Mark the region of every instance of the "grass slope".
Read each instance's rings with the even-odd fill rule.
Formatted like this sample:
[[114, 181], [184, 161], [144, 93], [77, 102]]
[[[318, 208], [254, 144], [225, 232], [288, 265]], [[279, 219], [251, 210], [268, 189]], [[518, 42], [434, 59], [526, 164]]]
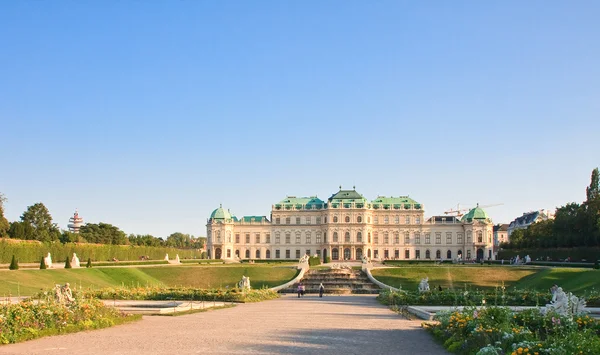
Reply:
[[600, 290], [600, 270], [577, 268], [550, 268], [543, 269], [536, 273], [523, 278], [515, 285], [520, 288], [531, 288], [539, 290], [549, 289], [553, 284], [557, 284], [565, 290], [569, 292], [581, 293], [593, 289]]
[[144, 286], [148, 285], [169, 286], [185, 286], [203, 288], [233, 286], [240, 280], [243, 275], [249, 276], [253, 288], [271, 287], [282, 284], [290, 280], [295, 276], [297, 271], [291, 268], [251, 266], [242, 266], [236, 265], [215, 267], [209, 266], [127, 267], [112, 268], [29, 270], [0, 271], [0, 296], [30, 295], [45, 289], [53, 288], [55, 284], [62, 284], [69, 282], [71, 287], [94, 288], [99, 288], [121, 286]]

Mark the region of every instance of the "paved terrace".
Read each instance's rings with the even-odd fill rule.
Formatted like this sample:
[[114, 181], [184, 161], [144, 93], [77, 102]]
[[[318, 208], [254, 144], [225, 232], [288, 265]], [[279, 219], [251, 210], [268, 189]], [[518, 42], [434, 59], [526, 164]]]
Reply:
[[447, 353], [428, 333], [420, 328], [420, 321], [407, 321], [376, 302], [374, 296], [327, 296], [323, 298], [311, 295], [299, 299], [294, 295], [289, 295], [277, 300], [251, 304], [244, 304], [231, 308], [176, 317], [147, 316], [140, 322], [105, 329], [45, 338], [18, 344], [0, 346], [0, 354], [171, 354], [392, 354], [413, 354], [417, 353], [435, 355]]

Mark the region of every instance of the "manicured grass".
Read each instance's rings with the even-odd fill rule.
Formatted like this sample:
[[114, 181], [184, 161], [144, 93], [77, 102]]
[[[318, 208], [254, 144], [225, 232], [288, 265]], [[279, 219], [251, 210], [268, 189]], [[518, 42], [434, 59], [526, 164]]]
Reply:
[[503, 285], [507, 287], [512, 286], [523, 289], [547, 290], [555, 283], [561, 286], [567, 291], [581, 293], [593, 289], [600, 289], [600, 270], [573, 268], [556, 268], [500, 267], [483, 265], [485, 266], [461, 266], [407, 267], [372, 270], [373, 277], [384, 283], [396, 287], [400, 285], [407, 290], [416, 290], [421, 279], [425, 277], [429, 277], [429, 284], [431, 288], [437, 288], [440, 284], [444, 289], [451, 288], [462, 288], [466, 286], [484, 289], [491, 289]]
[[449, 266], [418, 266], [414, 267], [408, 267], [381, 269], [372, 270], [373, 276], [378, 280], [388, 285], [395, 287], [402, 286], [402, 289], [411, 290], [416, 290], [421, 279], [427, 277], [429, 278], [429, 284], [431, 288], [436, 288], [441, 285], [443, 289], [452, 288], [463, 288], [466, 286], [478, 288], [492, 288], [503, 285], [510, 286], [514, 285], [521, 279], [529, 275], [536, 273], [536, 269], [515, 268], [486, 266], [461, 267]]
[[123, 286], [181, 286], [203, 288], [233, 287], [240, 280], [243, 275], [250, 276], [252, 288], [273, 287], [291, 280], [298, 271], [292, 268], [249, 265], [185, 266], [129, 267], [111, 268], [30, 270], [0, 271], [0, 296], [17, 295], [25, 296], [34, 294], [42, 290], [53, 288], [55, 284], [62, 284], [69, 282], [72, 288], [91, 288], [95, 289], [108, 287]]

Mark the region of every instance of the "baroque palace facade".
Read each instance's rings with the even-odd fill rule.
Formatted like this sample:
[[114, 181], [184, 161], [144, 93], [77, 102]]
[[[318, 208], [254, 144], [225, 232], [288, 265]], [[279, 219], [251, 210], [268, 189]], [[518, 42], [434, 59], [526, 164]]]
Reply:
[[425, 220], [423, 205], [407, 196], [395, 197], [379, 197], [370, 202], [355, 190], [343, 190], [339, 190], [325, 202], [316, 197], [288, 197], [272, 206], [270, 219], [265, 216], [246, 216], [238, 218], [221, 206], [213, 211], [207, 222], [207, 245], [209, 258], [218, 259], [298, 259], [305, 255], [317, 255], [324, 259], [328, 257], [332, 260], [359, 260], [365, 255], [370, 258], [399, 260], [420, 259], [440, 260], [445, 259], [472, 260], [493, 259], [493, 222], [481, 207], [475, 207], [460, 219], [454, 216], [435, 216]]

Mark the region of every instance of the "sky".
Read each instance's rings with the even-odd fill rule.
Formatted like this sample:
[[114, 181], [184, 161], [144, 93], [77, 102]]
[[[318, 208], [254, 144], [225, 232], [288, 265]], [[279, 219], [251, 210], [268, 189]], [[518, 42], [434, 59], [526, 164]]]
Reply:
[[16, 221], [29, 205], [44, 202], [58, 226], [64, 229], [76, 208], [87, 223], [112, 223], [127, 233], [165, 237], [176, 231], [204, 237], [209, 213], [221, 204], [237, 215], [270, 215], [271, 206], [287, 196], [317, 196], [324, 200], [342, 188], [355, 188], [366, 197], [408, 195], [424, 205], [426, 216], [438, 215], [451, 208], [502, 203], [487, 210], [495, 223], [508, 223], [525, 212], [584, 200], [592, 169], [600, 165], [600, 29], [598, 1], [300, 1], [153, 1], [0, 1], [0, 192], [7, 197], [5, 216]]

